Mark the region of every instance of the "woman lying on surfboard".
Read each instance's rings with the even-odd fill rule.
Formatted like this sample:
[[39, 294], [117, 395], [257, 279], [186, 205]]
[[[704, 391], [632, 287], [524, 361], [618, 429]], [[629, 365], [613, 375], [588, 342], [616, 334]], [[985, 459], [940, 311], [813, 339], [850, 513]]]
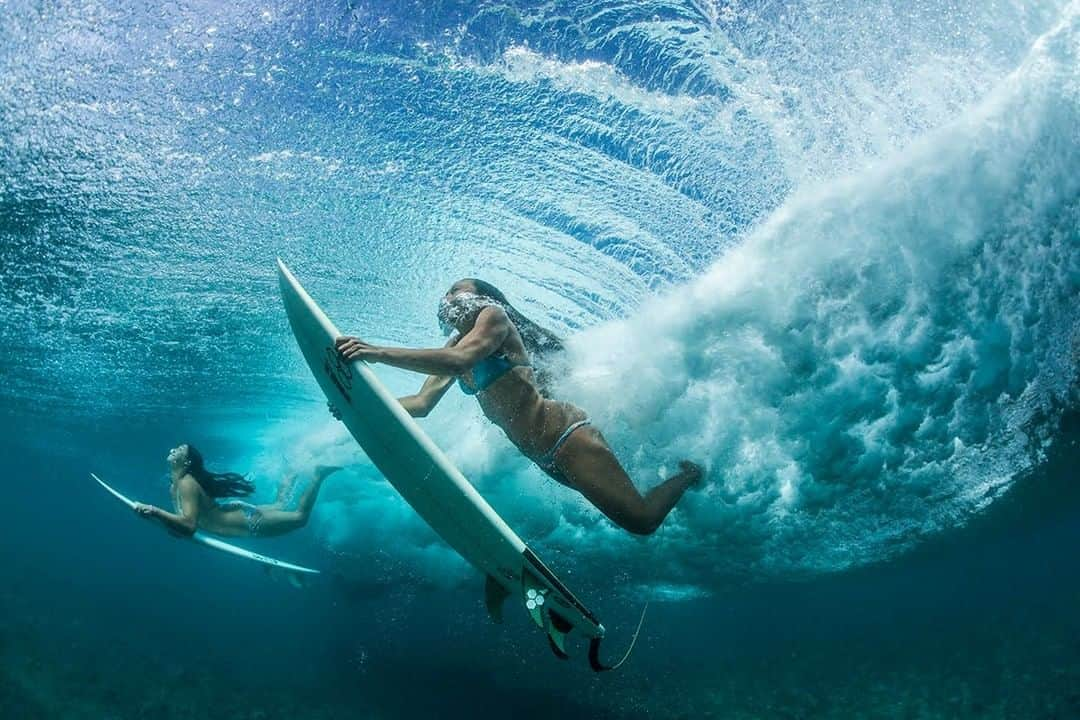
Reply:
[[443, 329], [452, 336], [445, 347], [434, 349], [389, 348], [371, 345], [356, 337], [344, 336], [337, 340], [337, 347], [344, 359], [383, 363], [430, 376], [416, 394], [399, 399], [410, 416], [426, 417], [456, 379], [465, 393], [476, 396], [485, 415], [505, 432], [511, 442], [555, 480], [580, 492], [612, 521], [633, 534], [647, 535], [655, 531], [687, 489], [702, 479], [702, 469], [691, 461], [680, 461], [680, 472], [643, 494], [638, 492], [598, 429], [593, 427], [583, 411], [572, 404], [544, 398], [537, 378], [542, 373], [529, 360], [563, 347], [558, 337], [521, 315], [498, 289], [482, 280], [466, 279], [456, 282], [441, 301], [438, 316]]
[[176, 512], [170, 512], [152, 505], [137, 503], [134, 510], [143, 518], [159, 520], [170, 532], [190, 536], [198, 530], [224, 536], [277, 536], [305, 527], [324, 479], [340, 468], [317, 465], [312, 481], [305, 490], [295, 510], [285, 510], [282, 503], [293, 483], [287, 482], [281, 486], [276, 503], [267, 505], [255, 505], [236, 498], [248, 496], [254, 491], [253, 483], [237, 473], [216, 473], [208, 471], [198, 450], [192, 445], [184, 444], [170, 450], [167, 457], [171, 476], [170, 492]]

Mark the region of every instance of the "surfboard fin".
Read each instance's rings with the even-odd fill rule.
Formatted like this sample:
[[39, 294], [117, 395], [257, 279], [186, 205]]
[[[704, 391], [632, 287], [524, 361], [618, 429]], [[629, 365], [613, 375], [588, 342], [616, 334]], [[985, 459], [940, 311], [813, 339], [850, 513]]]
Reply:
[[546, 631], [548, 622], [545, 607], [548, 588], [538, 582], [527, 572], [523, 572], [522, 579], [523, 596], [526, 608], [530, 616], [538, 627]]
[[487, 575], [485, 583], [485, 603], [487, 611], [493, 622], [501, 624], [503, 620], [503, 606], [505, 601], [510, 595], [509, 591], [491, 575]]
[[299, 589], [303, 589], [308, 587], [308, 579], [303, 574], [290, 570], [268, 565], [263, 566], [265, 574], [275, 582], [285, 581], [293, 587]]
[[616, 662], [609, 665], [602, 662], [599, 656], [600, 645], [603, 639], [599, 638], [591, 638], [588, 656], [590, 667], [597, 673], [616, 670], [624, 664], [632, 652], [638, 639], [645, 617], [648, 607], [648, 602], [646, 602], [633, 635], [629, 646], [622, 657]]
[[573, 626], [566, 620], [552, 611], [546, 597], [551, 590], [534, 579], [530, 573], [526, 572], [521, 575], [526, 608], [535, 624], [544, 631], [554, 654], [561, 659], [565, 659], [569, 657], [565, 649], [565, 638]]
[[562, 659], [567, 659], [569, 656], [565, 647], [565, 639], [567, 635], [572, 629], [573, 626], [566, 620], [557, 614], [551, 611], [547, 611], [548, 626], [546, 627], [549, 643], [556, 656]]

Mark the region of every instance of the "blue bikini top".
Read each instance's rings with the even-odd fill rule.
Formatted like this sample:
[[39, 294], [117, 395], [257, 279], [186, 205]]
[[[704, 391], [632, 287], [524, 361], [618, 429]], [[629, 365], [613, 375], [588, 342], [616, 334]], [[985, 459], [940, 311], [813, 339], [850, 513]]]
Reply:
[[465, 383], [462, 377], [458, 377], [458, 383], [464, 393], [468, 395], [474, 395], [485, 390], [514, 367], [530, 367], [529, 363], [514, 363], [501, 354], [497, 355], [493, 354], [484, 358], [474, 365], [471, 370], [475, 386], [470, 386]]

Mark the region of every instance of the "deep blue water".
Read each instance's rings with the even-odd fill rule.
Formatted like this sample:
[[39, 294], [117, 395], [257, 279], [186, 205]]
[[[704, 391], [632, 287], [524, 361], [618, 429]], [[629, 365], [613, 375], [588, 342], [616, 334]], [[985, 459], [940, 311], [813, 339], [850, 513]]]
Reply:
[[[533, 717], [1080, 717], [1080, 494], [1077, 489], [1080, 250], [1080, 6], [1075, 2], [802, 2], [344, 3], [0, 3], [0, 453], [8, 459], [4, 523], [0, 523], [0, 717], [36, 718]], [[653, 538], [631, 538], [531, 466], [455, 391], [423, 425], [502, 515], [607, 625], [613, 654], [626, 642], [644, 600], [652, 601], [642, 638], [629, 664], [616, 674], [592, 676], [579, 645], [571, 662], [558, 662], [522, 612], [492, 626], [483, 610], [480, 578], [421, 523], [329, 416], [292, 340], [276, 291], [273, 257], [283, 257], [340, 326], [381, 343], [427, 347], [439, 342], [435, 301], [458, 276], [484, 276], [504, 289], [519, 308], [570, 340], [558, 392], [587, 409], [642, 488], [682, 456], [700, 459], [710, 472]], [[212, 467], [249, 473], [267, 500], [287, 472], [340, 462], [306, 530], [250, 547], [327, 570], [327, 578], [299, 591], [245, 563], [176, 541], [139, 523], [86, 479], [92, 469], [141, 501], [167, 503], [164, 453], [182, 441], [198, 444]], [[412, 392], [416, 377], [379, 367], [392, 390]]]

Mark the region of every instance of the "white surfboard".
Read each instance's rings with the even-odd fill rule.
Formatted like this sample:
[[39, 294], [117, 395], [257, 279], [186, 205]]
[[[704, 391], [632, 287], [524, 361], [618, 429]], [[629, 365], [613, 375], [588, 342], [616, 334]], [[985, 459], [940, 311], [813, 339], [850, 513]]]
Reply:
[[[270, 569], [282, 571], [289, 580], [295, 585], [302, 585], [300, 576], [321, 574], [319, 570], [296, 565], [259, 554], [230, 544], [196, 531], [190, 538], [195, 542], [222, 552], [262, 564]], [[89, 473], [91, 477], [113, 496], [133, 510], [136, 506], [136, 502], [127, 497], [103, 481], [95, 473]]]
[[497, 622], [501, 619], [501, 604], [508, 597], [518, 597], [536, 623], [547, 632], [553, 652], [566, 658], [564, 638], [574, 628], [591, 640], [589, 658], [595, 670], [607, 669], [598, 661], [598, 646], [606, 631], [601, 623], [564, 585], [519, 538], [418, 425], [363, 361], [345, 362], [336, 350], [335, 341], [341, 334], [279, 258], [278, 265], [281, 292], [288, 318], [301, 350], [322, 391], [340, 413], [341, 419], [376, 467], [441, 538], [487, 577], [486, 598], [489, 612]]

